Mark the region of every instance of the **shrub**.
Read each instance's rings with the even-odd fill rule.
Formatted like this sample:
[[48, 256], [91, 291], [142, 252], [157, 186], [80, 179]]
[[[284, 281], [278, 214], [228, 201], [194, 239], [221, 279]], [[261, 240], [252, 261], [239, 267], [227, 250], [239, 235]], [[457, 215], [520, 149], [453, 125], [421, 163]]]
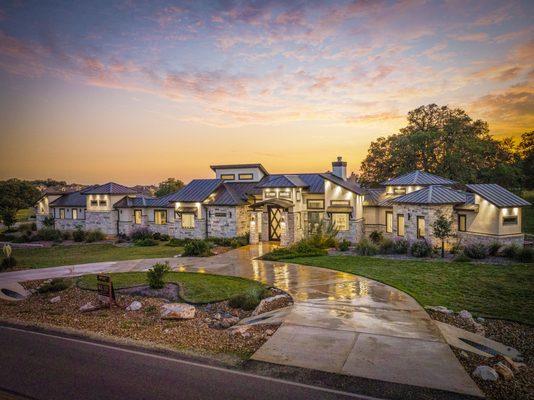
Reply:
[[317, 249], [325, 249], [335, 247], [337, 246], [337, 235], [339, 231], [332, 222], [327, 224], [323, 221], [317, 228], [314, 232], [308, 235], [304, 240], [308, 242], [311, 246]]
[[383, 239], [379, 246], [379, 249], [380, 253], [385, 254], [390, 254], [394, 252], [394, 248], [395, 244], [392, 239], [386, 238], [384, 239]]
[[519, 248], [514, 257], [515, 260], [521, 262], [525, 263], [529, 263], [533, 262], [534, 256], [534, 251], [532, 248], [522, 247], [524, 248]]
[[393, 252], [396, 254], [406, 254], [408, 253], [409, 245], [408, 241], [405, 239], [395, 239], [393, 243]]
[[341, 251], [345, 251], [349, 250], [349, 248], [351, 244], [351, 242], [345, 239], [339, 243], [338, 249]]
[[192, 239], [181, 239], [173, 238], [165, 245], [172, 247], [181, 247], [190, 242], [191, 242]]
[[383, 240], [383, 236], [382, 232], [378, 231], [373, 231], [369, 236], [369, 237], [373, 243], [378, 244]]
[[290, 259], [300, 257], [304, 257], [321, 256], [327, 254], [327, 250], [314, 247], [306, 240], [302, 240], [292, 245], [287, 247], [281, 247], [274, 250], [267, 254], [262, 257], [263, 259], [268, 260], [274, 261], [282, 259]]
[[1, 264], [0, 265], [0, 271], [6, 270], [6, 269], [15, 267], [17, 265], [16, 260], [12, 255], [12, 248], [9, 244], [5, 244], [2, 249], [4, 257]]
[[501, 248], [502, 246], [502, 244], [498, 242], [492, 242], [488, 247], [488, 254], [491, 256], [496, 256]]
[[13, 237], [10, 241], [14, 243], [27, 243], [32, 241], [31, 232], [27, 232], [27, 231], [22, 234], [22, 235], [17, 237]]
[[521, 248], [516, 244], [511, 244], [502, 248], [501, 253], [504, 257], [509, 258], [515, 258], [518, 253], [520, 252]]
[[170, 236], [167, 234], [161, 234], [160, 237], [160, 241], [168, 241], [170, 240]]
[[454, 257], [454, 261], [457, 262], [470, 262], [471, 260], [463, 251], [461, 251]]
[[[158, 263], [154, 265], [151, 269], [147, 271], [147, 280], [150, 287], [154, 289], [160, 289], [164, 287], [164, 281], [163, 279], [165, 274], [170, 271], [169, 263]], [[148, 239], [143, 239], [146, 240]]]
[[357, 254], [364, 256], [370, 256], [375, 255], [378, 253], [378, 249], [377, 245], [372, 242], [371, 242], [364, 238], [364, 239], [360, 240], [355, 246], [355, 251], [356, 249]]
[[153, 235], [149, 229], [145, 227], [141, 227], [134, 230], [131, 235], [131, 239], [134, 241], [145, 239], [152, 239]]
[[183, 256], [192, 256], [205, 257], [211, 255], [210, 246], [209, 242], [204, 240], [192, 240], [184, 246]]
[[416, 257], [428, 257], [432, 254], [433, 250], [432, 246], [425, 240], [423, 239], [424, 240], [419, 240], [413, 243], [410, 250], [412, 255]]
[[61, 235], [62, 240], [68, 240], [72, 239], [72, 232], [70, 231], [63, 231], [62, 230]]
[[38, 292], [41, 293], [45, 293], [62, 291], [70, 287], [71, 283], [69, 280], [62, 278], [54, 278], [48, 283], [46, 283], [39, 287]]
[[97, 241], [101, 241], [105, 239], [105, 235], [102, 231], [98, 230], [95, 230], [91, 231], [87, 231], [85, 237], [85, 241], [88, 243], [96, 242]]
[[483, 259], [487, 257], [488, 253], [486, 246], [481, 243], [474, 243], [465, 246], [463, 251], [466, 256], [472, 259]]
[[462, 246], [460, 242], [456, 242], [458, 243], [453, 244], [450, 250], [450, 253], [454, 255], [459, 254], [463, 251], [463, 244]]
[[145, 247], [155, 246], [159, 243], [155, 240], [150, 238], [144, 238], [146, 239], [141, 239], [134, 241], [134, 246]]
[[263, 298], [269, 297], [268, 290], [262, 287], [252, 287], [244, 293], [236, 295], [229, 299], [229, 303], [230, 307], [235, 308], [239, 308], [250, 311], [256, 308]]
[[72, 236], [74, 241], [77, 242], [82, 242], [85, 240], [86, 232], [81, 229], [82, 228], [78, 228], [73, 232]]
[[55, 229], [50, 227], [46, 227], [41, 229], [37, 232], [37, 235], [40, 240], [47, 241], [61, 241], [62, 238], [61, 231]]
[[55, 225], [55, 221], [54, 217], [50, 216], [48, 216], [44, 218], [42, 222], [44, 227], [54, 227]]
[[249, 239], [248, 234], [240, 236], [239, 236], [232, 238], [226, 238], [212, 237], [207, 239], [207, 240], [215, 245], [219, 246], [236, 248], [244, 246], [249, 244]]
[[23, 223], [25, 224], [21, 224], [18, 226], [18, 230], [21, 232], [27, 232], [29, 233], [33, 231], [36, 231], [36, 224], [34, 223]]

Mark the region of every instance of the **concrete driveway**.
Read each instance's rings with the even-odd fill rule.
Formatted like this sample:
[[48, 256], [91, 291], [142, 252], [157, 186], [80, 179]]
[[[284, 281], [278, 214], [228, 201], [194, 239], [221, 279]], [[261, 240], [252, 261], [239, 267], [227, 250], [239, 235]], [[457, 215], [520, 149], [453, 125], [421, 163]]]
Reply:
[[268, 262], [255, 259], [270, 250], [268, 243], [240, 248], [220, 255], [207, 258], [178, 258], [109, 262], [31, 270], [0, 273], [0, 287], [8, 283], [47, 278], [75, 276], [89, 273], [138, 271], [149, 269], [156, 261], [168, 261], [173, 268], [182, 271], [201, 272], [244, 277], [272, 285], [290, 293], [296, 302], [287, 312], [275, 313], [272, 318], [281, 320], [282, 325], [272, 337], [253, 355], [252, 359], [262, 361], [397, 383], [426, 387], [482, 397], [482, 393], [464, 370], [443, 338], [437, 327], [422, 307], [412, 298], [403, 292], [375, 281], [354, 275], [321, 268], [278, 262]]

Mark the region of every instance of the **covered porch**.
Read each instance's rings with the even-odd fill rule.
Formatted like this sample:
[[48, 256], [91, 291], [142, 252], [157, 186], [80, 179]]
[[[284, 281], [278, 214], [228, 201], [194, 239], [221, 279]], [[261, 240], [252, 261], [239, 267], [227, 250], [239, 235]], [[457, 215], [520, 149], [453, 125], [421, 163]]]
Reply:
[[293, 202], [286, 200], [277, 198], [273, 198], [257, 202], [249, 206], [250, 210], [250, 226], [249, 232], [251, 244], [256, 244], [260, 242], [280, 242], [280, 246], [286, 246], [300, 239], [296, 227], [295, 221], [296, 217], [293, 211], [294, 206]]

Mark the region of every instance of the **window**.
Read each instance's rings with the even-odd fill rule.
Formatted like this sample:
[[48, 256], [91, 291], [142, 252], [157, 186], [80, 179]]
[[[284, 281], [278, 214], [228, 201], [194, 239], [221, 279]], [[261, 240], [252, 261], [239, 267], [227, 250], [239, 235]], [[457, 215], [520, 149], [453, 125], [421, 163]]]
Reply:
[[308, 199], [307, 202], [307, 208], [310, 209], [324, 209], [324, 200], [316, 200]]
[[98, 205], [98, 201], [96, 200], [91, 200], [90, 204], [92, 205], [90, 206], [97, 207]]
[[323, 213], [321, 212], [308, 212], [308, 228], [310, 233], [312, 233], [316, 231], [321, 224], [323, 217]]
[[425, 217], [423, 216], [417, 216], [417, 237], [420, 238], [424, 238], [425, 236]]
[[220, 179], [225, 180], [235, 180], [235, 174], [221, 174]]
[[59, 219], [65, 219], [65, 209], [60, 209], [59, 212]]
[[296, 193], [296, 199], [297, 201], [301, 201], [301, 193], [302, 192], [298, 191]]
[[503, 216], [503, 225], [514, 225], [518, 224], [518, 217], [516, 216]]
[[276, 196], [276, 192], [265, 192], [265, 197], [268, 198], [275, 198]]
[[350, 206], [350, 200], [331, 200], [331, 205], [334, 206]]
[[459, 214], [458, 217], [458, 231], [465, 232], [466, 230], [466, 215], [462, 214]]
[[340, 231], [345, 231], [349, 230], [349, 214], [345, 213], [332, 213], [332, 221], [337, 229]]
[[404, 236], [405, 234], [405, 224], [404, 215], [402, 214], [397, 214], [397, 235], [400, 236]]
[[392, 233], [393, 231], [393, 213], [389, 211], [386, 211], [385, 215], [386, 223], [386, 232], [388, 233]]
[[137, 209], [135, 210], [134, 211], [134, 223], [137, 224], [142, 224], [142, 210], [138, 209]]
[[215, 217], [219, 217], [220, 218], [225, 217], [228, 215], [224, 212], [216, 212], [214, 213]]
[[192, 213], [183, 213], [181, 217], [181, 227], [184, 228], [189, 229], [193, 229], [195, 226], [195, 215]]
[[253, 180], [254, 177], [252, 173], [243, 173], [238, 175], [240, 181], [241, 180]]
[[154, 213], [154, 220], [155, 224], [160, 225], [166, 224], [167, 222], [167, 211], [165, 210], [155, 210]]
[[76, 219], [74, 220], [78, 219], [78, 210], [76, 209], [72, 209], [72, 219]]
[[105, 200], [100, 200], [99, 202], [99, 206], [102, 207], [106, 207], [107, 205], [107, 201]]
[[280, 192], [279, 193], [279, 197], [282, 198], [291, 198], [292, 196], [290, 191], [282, 191]]
[[404, 187], [402, 188], [394, 188], [393, 190], [393, 194], [396, 195], [402, 195], [406, 194], [406, 188]]

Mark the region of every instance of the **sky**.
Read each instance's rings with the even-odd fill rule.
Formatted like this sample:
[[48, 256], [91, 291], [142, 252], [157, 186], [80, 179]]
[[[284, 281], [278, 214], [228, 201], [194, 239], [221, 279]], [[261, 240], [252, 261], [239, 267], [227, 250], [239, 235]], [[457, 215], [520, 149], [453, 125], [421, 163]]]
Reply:
[[171, 176], [187, 181], [200, 177], [212, 177], [211, 164], [260, 162], [271, 172], [325, 172], [337, 156], [344, 156], [350, 170], [357, 171], [372, 139], [397, 133], [405, 124], [408, 111], [428, 103], [463, 108], [472, 118], [487, 120], [495, 137], [517, 136], [534, 128], [534, 1], [407, 0], [403, 1], [195, 1], [173, 2], [151, 1], [0, 1], [0, 179], [15, 177], [23, 179], [52, 178], [88, 184], [113, 181], [125, 184], [153, 184]]

